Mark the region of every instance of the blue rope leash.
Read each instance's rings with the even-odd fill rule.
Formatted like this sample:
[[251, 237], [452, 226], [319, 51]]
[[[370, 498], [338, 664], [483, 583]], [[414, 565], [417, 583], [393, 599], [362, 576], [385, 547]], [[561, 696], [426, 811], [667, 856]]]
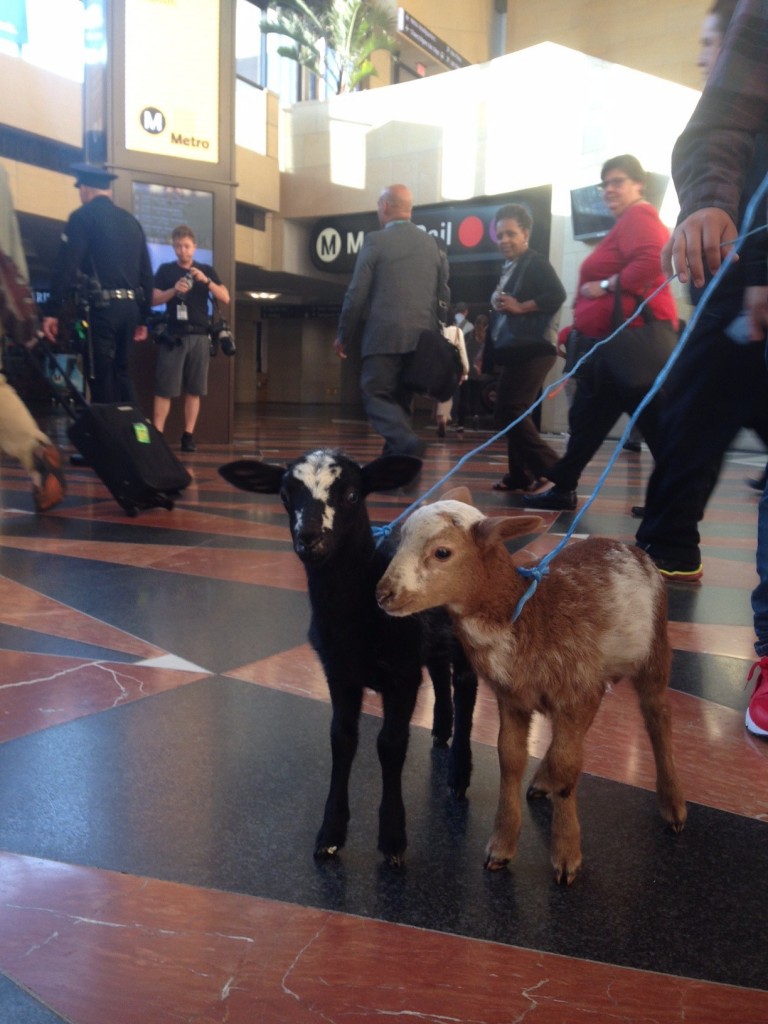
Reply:
[[[541, 559], [537, 565], [530, 568], [518, 567], [518, 574], [531, 578], [531, 584], [519, 600], [511, 621], [516, 621], [526, 603], [536, 591], [541, 580], [548, 572], [549, 563], [564, 547], [575, 531], [583, 516], [593, 503], [610, 472], [623, 446], [642, 411], [649, 405], [665, 382], [705, 309], [709, 299], [732, 264], [744, 240], [750, 235], [765, 230], [762, 226], [742, 234], [735, 240], [733, 247], [705, 288], [695, 309], [670, 356], [654, 382], [631, 416], [590, 496], [574, 518], [570, 526], [556, 547]], [[745, 212], [743, 222], [746, 227], [751, 221], [758, 204], [768, 190], [768, 173], [753, 196]], [[596, 344], [575, 366], [574, 370], [599, 347], [612, 339], [619, 331], [614, 331], [612, 335]], [[655, 291], [646, 301], [650, 299], [675, 278], [675, 274]], [[645, 306], [645, 302], [638, 307], [638, 312]]]
[[[561, 551], [573, 534], [578, 524], [597, 496], [639, 416], [662, 387], [705, 309], [710, 297], [733, 262], [746, 238], [765, 230], [765, 224], [749, 231], [745, 231], [734, 240], [732, 249], [705, 288], [697, 305], [669, 358], [651, 387], [633, 413], [592, 493], [556, 547], [546, 555], [533, 567], [518, 567], [517, 572], [532, 580], [530, 585], [517, 604], [511, 621], [516, 621], [528, 600], [532, 597], [543, 577], [548, 574], [550, 561]], [[598, 341], [576, 361], [571, 370], [545, 388], [537, 400], [521, 415], [487, 440], [467, 453], [432, 486], [388, 524], [371, 528], [377, 546], [384, 542], [394, 528], [424, 501], [436, 492], [472, 458], [504, 437], [512, 429], [525, 419], [555, 391], [559, 390], [599, 348], [608, 343], [639, 315], [649, 302], [678, 276], [673, 274], [639, 304], [633, 315], [605, 338]], [[768, 173], [759, 188], [753, 195], [746, 209], [743, 221], [745, 227], [751, 223], [756, 209], [768, 190]]]

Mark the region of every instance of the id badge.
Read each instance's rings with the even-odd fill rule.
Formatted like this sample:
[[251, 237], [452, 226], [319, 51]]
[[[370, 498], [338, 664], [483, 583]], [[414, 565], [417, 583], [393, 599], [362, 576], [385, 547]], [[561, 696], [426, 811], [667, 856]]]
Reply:
[[188, 310], [186, 304], [182, 302], [179, 302], [176, 309], [176, 319], [179, 321], [188, 321]]

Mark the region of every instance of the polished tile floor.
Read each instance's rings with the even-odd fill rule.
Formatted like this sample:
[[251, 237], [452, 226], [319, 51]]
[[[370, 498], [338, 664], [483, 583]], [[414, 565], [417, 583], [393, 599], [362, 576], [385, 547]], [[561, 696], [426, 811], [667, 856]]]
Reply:
[[[404, 779], [410, 843], [403, 872], [386, 869], [375, 847], [378, 770], [375, 748], [378, 706], [368, 698], [352, 783], [350, 842], [335, 863], [315, 864], [311, 854], [329, 777], [329, 709], [323, 676], [305, 640], [308, 614], [303, 570], [292, 552], [280, 500], [234, 492], [216, 474], [218, 464], [260, 450], [269, 461], [283, 461], [320, 445], [340, 445], [362, 462], [374, 457], [381, 445], [362, 422], [331, 408], [238, 414], [235, 443], [184, 456], [195, 480], [174, 509], [127, 518], [87, 468], [71, 468], [67, 501], [48, 516], [33, 515], [28, 482], [19, 467], [5, 460], [0, 471], [0, 1016], [1, 1024], [347, 1024], [391, 1020], [457, 1024], [580, 1024], [584, 1022], [755, 1024], [768, 1020], [768, 744], [744, 731], [745, 677], [753, 657], [750, 607], [757, 498], [743, 483], [763, 466], [758, 454], [732, 452], [703, 525], [705, 578], [702, 586], [669, 586], [675, 744], [689, 805], [689, 824], [680, 838], [668, 833], [656, 811], [651, 757], [631, 691], [621, 684], [608, 694], [591, 732], [579, 799], [586, 867], [571, 889], [556, 888], [547, 862], [547, 806], [526, 806], [520, 851], [509, 871], [490, 875], [481, 868], [497, 790], [495, 702], [481, 690], [473, 735], [475, 769], [467, 802], [454, 803], [445, 786], [445, 751], [431, 749], [429, 687], [422, 688]], [[624, 452], [578, 531], [633, 538], [629, 506], [640, 503], [651, 457]], [[498, 444], [471, 459], [452, 480], [468, 484], [482, 509], [497, 513], [516, 501], [489, 488], [504, 468]], [[418, 495], [486, 435], [431, 440]], [[370, 498], [373, 521], [386, 522], [411, 500], [401, 493]], [[547, 529], [532, 545], [543, 554], [572, 520], [571, 514], [544, 513]], [[613, 448], [607, 444], [582, 480], [580, 493], [587, 496]], [[531, 770], [547, 744], [546, 726], [537, 721], [530, 742]]]

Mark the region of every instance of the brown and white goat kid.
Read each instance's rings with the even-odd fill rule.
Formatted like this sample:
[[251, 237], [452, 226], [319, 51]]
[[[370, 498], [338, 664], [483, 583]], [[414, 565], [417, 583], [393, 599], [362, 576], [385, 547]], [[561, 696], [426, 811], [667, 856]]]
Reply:
[[610, 539], [593, 538], [572, 544], [556, 556], [517, 620], [513, 621], [516, 605], [530, 583], [519, 573], [503, 541], [531, 531], [542, 521], [532, 516], [486, 518], [470, 505], [447, 499], [419, 509], [406, 520], [397, 552], [377, 586], [377, 600], [388, 613], [399, 617], [437, 606], [446, 606], [475, 671], [495, 690], [500, 714], [498, 753], [502, 775], [494, 830], [486, 848], [485, 867], [502, 869], [516, 853], [521, 824], [520, 785], [527, 757], [527, 737], [534, 710], [551, 719], [552, 741], [528, 789], [528, 797], [549, 797], [553, 805], [551, 855], [556, 881], [571, 884], [582, 862], [575, 791], [582, 768], [584, 739], [609, 683], [628, 677], [635, 686], [656, 762], [658, 800], [662, 816], [677, 833], [685, 826], [686, 806], [672, 756], [668, 683], [671, 657], [667, 634], [666, 590], [656, 567], [641, 550]]

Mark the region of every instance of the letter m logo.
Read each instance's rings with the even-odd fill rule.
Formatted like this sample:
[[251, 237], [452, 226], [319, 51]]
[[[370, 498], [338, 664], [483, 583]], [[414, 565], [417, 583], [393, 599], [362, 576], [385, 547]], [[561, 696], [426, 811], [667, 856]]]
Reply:
[[142, 110], [140, 117], [141, 125], [144, 131], [151, 134], [159, 134], [163, 132], [166, 126], [166, 120], [164, 114], [159, 109], [149, 107]]

